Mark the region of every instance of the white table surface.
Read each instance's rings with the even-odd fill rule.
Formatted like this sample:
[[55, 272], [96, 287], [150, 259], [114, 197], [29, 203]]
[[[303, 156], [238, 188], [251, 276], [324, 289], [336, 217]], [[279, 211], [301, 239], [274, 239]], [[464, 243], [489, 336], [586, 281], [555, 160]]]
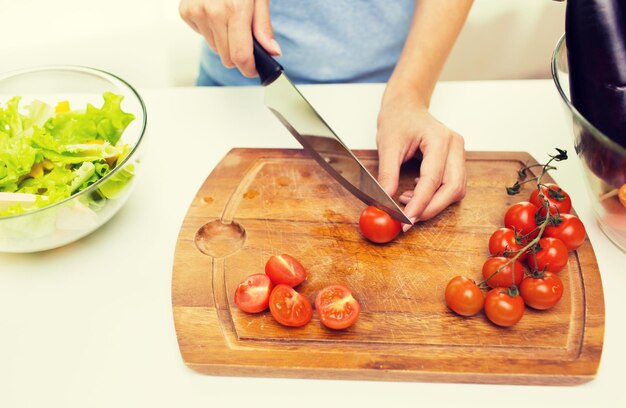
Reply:
[[[582, 175], [556, 91], [550, 81], [440, 83], [436, 91], [431, 109], [438, 118], [465, 136], [467, 150], [526, 150], [542, 161], [554, 147], [566, 147], [572, 158], [562, 163], [552, 177], [572, 195], [574, 206], [585, 225], [597, 256], [604, 286], [606, 321], [604, 350], [598, 375], [594, 381], [577, 387], [543, 387], [219, 377], [200, 375], [185, 366], [179, 354], [172, 317], [170, 289], [174, 247], [179, 227], [189, 204], [208, 173], [232, 147], [299, 147], [293, 138], [263, 106], [261, 88], [217, 89], [141, 89], [148, 107], [149, 121], [143, 175], [127, 205], [104, 227], [81, 241], [59, 249], [36, 254], [0, 254], [0, 407], [223, 407], [247, 404], [254, 407], [283, 405], [306, 406], [449, 406], [599, 406], [626, 406], [622, 374], [626, 363], [626, 332], [624, 316], [626, 309], [626, 255], [610, 243], [595, 224], [582, 180]], [[376, 117], [383, 86], [371, 85], [302, 86], [302, 91], [351, 148], [374, 148]]]

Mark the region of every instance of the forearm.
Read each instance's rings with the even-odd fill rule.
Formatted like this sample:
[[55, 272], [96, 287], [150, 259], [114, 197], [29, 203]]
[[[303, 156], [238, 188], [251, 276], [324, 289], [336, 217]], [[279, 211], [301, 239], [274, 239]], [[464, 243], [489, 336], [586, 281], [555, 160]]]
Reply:
[[474, 0], [417, 0], [413, 20], [400, 58], [389, 80], [385, 96], [390, 97], [402, 95], [417, 99], [425, 107], [429, 106], [431, 96], [444, 64], [465, 21]]

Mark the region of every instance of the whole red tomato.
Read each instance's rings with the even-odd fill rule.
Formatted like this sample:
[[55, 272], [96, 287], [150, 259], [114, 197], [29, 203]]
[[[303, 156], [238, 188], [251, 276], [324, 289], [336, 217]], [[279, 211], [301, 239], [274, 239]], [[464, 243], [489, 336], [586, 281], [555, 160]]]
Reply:
[[268, 307], [270, 294], [273, 286], [268, 276], [260, 273], [261, 274], [254, 274], [249, 276], [237, 286], [234, 296], [234, 302], [239, 308], [241, 310], [248, 313], [258, 313], [264, 310]]
[[[493, 257], [487, 259], [483, 265], [482, 272], [484, 279], [489, 279], [485, 282], [492, 288], [501, 287], [508, 287], [514, 284], [517, 286], [521, 284], [524, 277], [524, 270], [522, 264], [516, 260], [512, 263], [509, 263], [511, 260], [505, 257]], [[508, 263], [510, 264], [503, 266]]]
[[[515, 234], [513, 230], [509, 228], [500, 228], [491, 235], [489, 242], [489, 251], [492, 256], [504, 256], [510, 258], [516, 255], [525, 245], [518, 244], [515, 238]], [[528, 254], [524, 253], [517, 259], [523, 262]]]
[[526, 235], [530, 238], [536, 237], [538, 233], [537, 227], [535, 219], [535, 215], [539, 208], [530, 202], [520, 202], [512, 205], [507, 211], [504, 218], [504, 223], [506, 227], [512, 229], [521, 235]]
[[561, 214], [560, 219], [561, 221], [558, 226], [554, 226], [548, 225], [544, 232], [544, 236], [556, 238], [560, 240], [564, 243], [568, 250], [575, 250], [582, 245], [586, 236], [586, 230], [581, 220], [576, 216], [569, 214]]
[[285, 284], [292, 287], [296, 286], [303, 282], [307, 277], [307, 272], [300, 262], [288, 254], [283, 254], [276, 256], [271, 256], [268, 260], [265, 266], [265, 272], [270, 278], [274, 284]]
[[[534, 189], [529, 198], [529, 202], [530, 202], [539, 208], [543, 208], [546, 200], [547, 200], [550, 207], [550, 213], [553, 214], [559, 213], [564, 214], [571, 212], [571, 199], [568, 193], [555, 184], [547, 183], [543, 186], [541, 186], [541, 190], [545, 198], [539, 198], [539, 189]], [[542, 210], [542, 215], [545, 215], [545, 210]]]
[[283, 284], [279, 284], [272, 290], [269, 301], [270, 312], [276, 321], [281, 324], [286, 326], [295, 327], [303, 326], [311, 320], [312, 316], [312, 308], [311, 304], [307, 298], [301, 294], [297, 292], [290, 286]]
[[515, 325], [522, 318], [525, 308], [524, 301], [520, 295], [510, 296], [506, 288], [495, 288], [488, 292], [486, 296], [484, 305], [485, 313], [490, 321], [499, 326], [507, 327]]
[[563, 284], [560, 278], [556, 275], [549, 272], [545, 272], [542, 277], [529, 277], [524, 280], [520, 287], [520, 293], [527, 306], [540, 310], [545, 310], [550, 308], [557, 304], [563, 295]]
[[315, 300], [315, 304], [318, 315], [322, 324], [331, 329], [340, 330], [351, 326], [357, 321], [360, 310], [360, 306], [347, 287], [340, 285], [331, 285], [321, 290], [317, 295]]
[[361, 214], [359, 222], [360, 229], [363, 235], [369, 240], [376, 243], [386, 243], [392, 241], [399, 233], [402, 227], [401, 223], [393, 219], [385, 212], [373, 206], [368, 206]]
[[472, 316], [478, 313], [483, 308], [484, 300], [484, 296], [482, 292], [478, 287], [474, 281], [464, 276], [456, 276], [449, 281], [445, 291], [445, 300], [449, 308], [458, 314], [464, 316]]
[[549, 237], [539, 239], [539, 246], [542, 248], [534, 254], [529, 253], [527, 260], [531, 269], [539, 271], [546, 271], [556, 273], [560, 272], [565, 266], [568, 260], [568, 250], [564, 243], [558, 239]]

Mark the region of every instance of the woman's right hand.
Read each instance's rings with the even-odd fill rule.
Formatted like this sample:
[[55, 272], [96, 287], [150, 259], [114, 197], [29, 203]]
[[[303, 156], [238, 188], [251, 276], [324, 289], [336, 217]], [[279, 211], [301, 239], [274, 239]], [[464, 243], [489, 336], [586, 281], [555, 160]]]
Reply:
[[272, 55], [276, 56], [281, 55], [281, 50], [275, 39], [270, 19], [269, 0], [181, 0], [179, 7], [180, 15], [189, 26], [204, 37], [210, 48], [219, 55], [224, 66], [230, 68], [237, 67], [245, 77], [257, 76], [253, 53], [252, 35], [256, 38], [260, 45]]

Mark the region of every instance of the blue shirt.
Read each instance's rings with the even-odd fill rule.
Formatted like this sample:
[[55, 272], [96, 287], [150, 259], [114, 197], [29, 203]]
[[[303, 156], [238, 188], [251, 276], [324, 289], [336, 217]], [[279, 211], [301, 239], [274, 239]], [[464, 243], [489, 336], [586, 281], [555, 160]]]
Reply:
[[[283, 54], [278, 60], [291, 80], [297, 83], [378, 82], [387, 82], [402, 50], [411, 23], [415, 0], [271, 0], [270, 12], [276, 40], [280, 44]], [[219, 57], [205, 43], [203, 50], [198, 85], [258, 85], [258, 78], [246, 78], [235, 68], [230, 69], [223, 66]]]

